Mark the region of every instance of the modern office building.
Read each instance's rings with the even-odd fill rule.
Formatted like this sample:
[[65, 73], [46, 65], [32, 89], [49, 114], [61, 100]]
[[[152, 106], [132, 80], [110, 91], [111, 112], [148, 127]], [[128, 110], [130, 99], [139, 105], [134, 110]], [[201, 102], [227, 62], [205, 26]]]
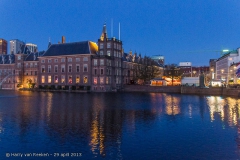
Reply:
[[30, 43], [26, 43], [26, 45], [30, 51], [31, 52], [37, 52], [37, 48], [38, 49], [36, 44]]
[[237, 63], [240, 61], [240, 48], [236, 49], [238, 50], [234, 50], [229, 52], [225, 54], [216, 61], [216, 73], [215, 71], [216, 76], [216, 80], [220, 80], [224, 81], [228, 83], [228, 82], [230, 79], [230, 77], [229, 77], [231, 73], [230, 72], [229, 68], [232, 64]]
[[16, 39], [12, 39], [14, 40], [10, 40], [10, 54], [15, 54], [20, 53], [21, 49], [21, 48], [25, 43], [23, 41]]
[[0, 38], [0, 54], [4, 54], [2, 55], [7, 54], [7, 41], [4, 39]]

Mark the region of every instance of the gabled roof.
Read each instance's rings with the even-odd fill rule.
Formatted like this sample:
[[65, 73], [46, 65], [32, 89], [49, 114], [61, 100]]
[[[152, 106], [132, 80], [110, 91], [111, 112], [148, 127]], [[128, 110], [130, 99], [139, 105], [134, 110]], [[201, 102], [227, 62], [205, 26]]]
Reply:
[[56, 44], [52, 44], [48, 49], [43, 56], [59, 56], [66, 55], [83, 54], [96, 54], [97, 50], [97, 49], [93, 47], [93, 45], [94, 43], [90, 41], [84, 41], [80, 42], [66, 43]]

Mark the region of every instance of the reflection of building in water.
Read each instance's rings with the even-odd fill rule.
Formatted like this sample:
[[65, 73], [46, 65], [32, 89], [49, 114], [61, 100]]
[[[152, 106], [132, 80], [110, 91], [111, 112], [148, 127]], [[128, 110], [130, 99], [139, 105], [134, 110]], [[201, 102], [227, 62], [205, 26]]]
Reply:
[[165, 99], [166, 109], [165, 107], [166, 114], [171, 115], [175, 115], [180, 114], [181, 110], [180, 112], [179, 102], [180, 104], [180, 99], [178, 97], [171, 95], [167, 95], [166, 94]]
[[207, 103], [209, 107], [210, 117], [212, 122], [214, 119], [214, 114], [216, 113], [220, 114], [222, 120], [224, 120], [224, 107], [225, 103], [224, 99], [220, 98], [222, 97], [217, 97], [212, 96], [208, 97], [207, 98]]
[[221, 118], [223, 122], [226, 118], [227, 120], [227, 121], [230, 126], [235, 125], [237, 125], [237, 120], [240, 114], [239, 115], [240, 110], [240, 106], [238, 105], [240, 102], [240, 100], [239, 100], [232, 98], [229, 97], [225, 99], [220, 98], [222, 97], [217, 97], [211, 96], [207, 98], [207, 102], [209, 107], [210, 115], [212, 122], [214, 119], [214, 114], [218, 114], [222, 117]]

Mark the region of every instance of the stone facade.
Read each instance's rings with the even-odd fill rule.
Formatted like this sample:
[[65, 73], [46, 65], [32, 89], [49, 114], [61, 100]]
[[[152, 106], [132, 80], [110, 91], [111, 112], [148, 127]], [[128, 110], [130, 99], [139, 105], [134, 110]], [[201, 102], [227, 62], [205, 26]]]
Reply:
[[22, 45], [19, 53], [0, 56], [0, 87], [8, 89], [29, 88], [59, 89], [72, 90], [90, 90], [96, 92], [101, 92], [114, 91], [123, 87], [123, 84], [129, 84], [133, 81], [137, 81], [142, 78], [143, 73], [142, 69], [145, 65], [149, 76], [154, 71], [150, 69], [154, 67], [159, 71], [163, 69], [154, 61], [147, 57], [143, 58], [135, 53], [129, 52], [129, 54], [123, 52], [122, 41], [115, 38], [108, 38], [107, 36], [106, 25], [104, 25], [102, 33], [97, 44], [91, 41], [87, 41], [67, 43], [64, 42], [56, 44], [49, 43], [48, 49], [44, 52], [32, 52], [26, 45]]

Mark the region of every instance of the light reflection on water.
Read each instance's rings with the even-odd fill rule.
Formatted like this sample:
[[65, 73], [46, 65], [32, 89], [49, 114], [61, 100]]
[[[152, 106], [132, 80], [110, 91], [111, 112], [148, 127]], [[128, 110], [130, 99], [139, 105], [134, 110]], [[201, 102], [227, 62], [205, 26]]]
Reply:
[[76, 94], [72, 93], [6, 92], [0, 91], [0, 96], [12, 97], [10, 98], [0, 98], [0, 143], [5, 144], [0, 146], [0, 158], [7, 152], [81, 152], [84, 160], [93, 158], [100, 159], [234, 159], [239, 158], [240, 135], [239, 104], [240, 100], [228, 97], [224, 98], [216, 96], [200, 96], [154, 93], [80, 93]]

